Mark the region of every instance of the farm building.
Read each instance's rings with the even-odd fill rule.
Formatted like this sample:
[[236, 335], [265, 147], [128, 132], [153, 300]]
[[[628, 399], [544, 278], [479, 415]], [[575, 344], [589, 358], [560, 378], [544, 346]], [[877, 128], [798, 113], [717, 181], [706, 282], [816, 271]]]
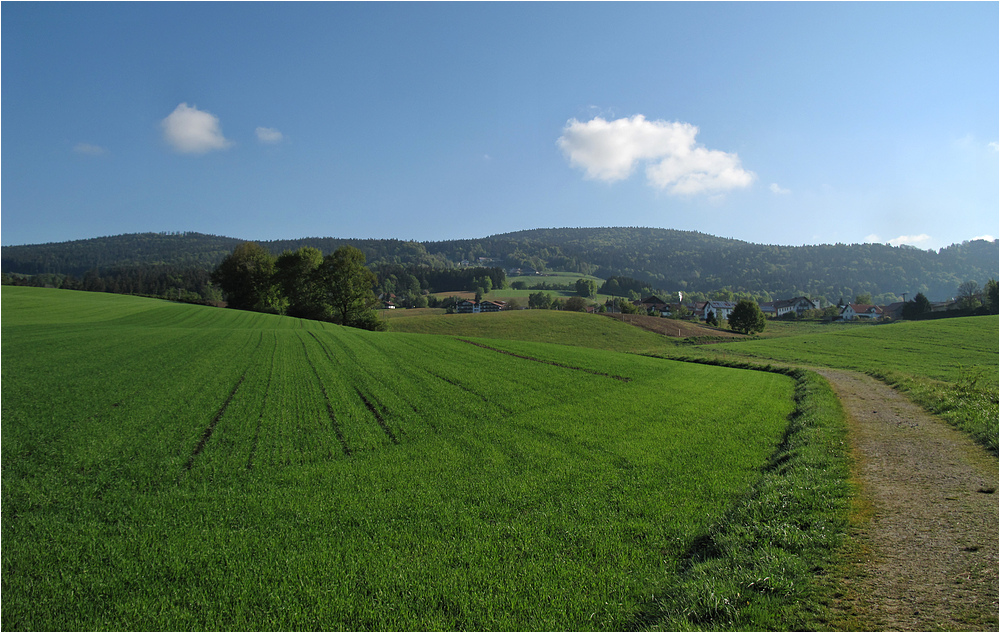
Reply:
[[805, 311], [819, 308], [819, 301], [815, 301], [803, 296], [790, 299], [759, 303], [761, 311], [768, 317], [780, 317], [794, 312], [798, 315], [802, 315]]
[[470, 300], [463, 300], [455, 305], [455, 313], [476, 313], [480, 312], [478, 303], [474, 301]]
[[729, 315], [736, 306], [736, 302], [726, 301], [707, 301], [698, 315], [703, 319], [707, 319], [710, 312], [714, 314], [716, 319], [720, 321], [728, 319]]
[[455, 313], [469, 313], [496, 312], [507, 309], [507, 303], [503, 301], [482, 301], [478, 302], [466, 299], [460, 302], [455, 305]]
[[670, 311], [669, 305], [658, 297], [654, 295], [632, 303], [645, 312], [653, 311], [657, 312], [662, 316], [669, 316]]

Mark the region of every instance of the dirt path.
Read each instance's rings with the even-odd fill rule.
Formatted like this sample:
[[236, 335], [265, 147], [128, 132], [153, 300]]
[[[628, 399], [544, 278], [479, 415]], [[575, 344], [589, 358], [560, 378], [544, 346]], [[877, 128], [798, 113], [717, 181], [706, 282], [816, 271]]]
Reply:
[[838, 625], [850, 629], [899, 630], [998, 630], [998, 460], [949, 425], [920, 409], [889, 387], [869, 377], [851, 372], [824, 369], [816, 370], [828, 380], [838, 394], [850, 418], [852, 451], [856, 460], [855, 477], [861, 484], [861, 519], [853, 530], [849, 554], [852, 560], [839, 582], [841, 594], [837, 605]]

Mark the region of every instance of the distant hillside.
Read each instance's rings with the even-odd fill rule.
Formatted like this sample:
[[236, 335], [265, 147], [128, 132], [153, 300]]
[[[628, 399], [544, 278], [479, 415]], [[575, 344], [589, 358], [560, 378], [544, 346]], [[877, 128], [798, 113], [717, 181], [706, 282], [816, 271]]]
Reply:
[[[978, 240], [950, 246], [936, 252], [877, 244], [794, 246], [761, 245], [694, 232], [651, 228], [609, 228], [572, 228], [527, 230], [468, 240], [428, 242], [318, 238], [259, 242], [274, 254], [308, 244], [328, 253], [347, 243], [362, 250], [370, 264], [393, 264], [448, 268], [483, 257], [502, 261], [502, 267], [571, 271], [604, 277], [624, 274], [667, 292], [706, 293], [724, 289], [780, 298], [806, 294], [833, 302], [865, 292], [886, 299], [900, 294], [922, 292], [934, 301], [952, 297], [960, 283], [971, 280], [981, 284], [1000, 275], [1000, 241]], [[60, 243], [2, 247], [2, 272], [82, 276], [97, 270], [157, 267], [210, 270], [242, 240], [197, 233], [142, 233]]]

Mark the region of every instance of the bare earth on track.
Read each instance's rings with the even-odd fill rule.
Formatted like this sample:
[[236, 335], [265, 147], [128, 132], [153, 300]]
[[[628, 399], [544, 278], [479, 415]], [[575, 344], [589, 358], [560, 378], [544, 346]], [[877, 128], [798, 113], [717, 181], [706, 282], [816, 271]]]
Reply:
[[855, 473], [864, 505], [863, 518], [852, 530], [849, 571], [845, 570], [835, 607], [837, 628], [883, 630], [998, 630], [998, 460], [945, 422], [929, 414], [886, 385], [864, 375], [846, 371], [818, 369], [836, 391], [848, 415]]

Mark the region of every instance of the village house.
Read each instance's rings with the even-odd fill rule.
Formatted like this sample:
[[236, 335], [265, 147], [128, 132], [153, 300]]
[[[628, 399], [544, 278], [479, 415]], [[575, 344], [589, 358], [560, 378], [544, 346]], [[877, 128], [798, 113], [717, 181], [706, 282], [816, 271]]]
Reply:
[[455, 313], [472, 313], [495, 312], [501, 311], [507, 309], [507, 302], [503, 301], [482, 301], [478, 302], [467, 299], [455, 304]]
[[855, 318], [862, 319], [875, 320], [883, 317], [883, 312], [881, 308], [877, 306], [868, 304], [857, 304], [851, 303], [844, 307], [840, 314], [840, 320], [849, 321]]
[[700, 318], [707, 320], [710, 313], [714, 314], [717, 321], [727, 320], [730, 314], [736, 306], [736, 302], [726, 301], [707, 301], [699, 314]]
[[778, 318], [788, 314], [794, 313], [800, 316], [806, 311], [815, 309], [819, 309], [819, 301], [800, 296], [790, 299], [766, 302], [761, 302], [759, 305], [762, 312], [766, 317]]
[[883, 318], [892, 319], [894, 320], [902, 318], [902, 312], [906, 302], [896, 302], [885, 306], [881, 306], [883, 314]]
[[497, 312], [505, 309], [506, 302], [498, 301], [488, 301], [484, 300], [479, 303], [479, 312]]
[[670, 312], [669, 305], [658, 297], [654, 295], [639, 301], [635, 301], [632, 303], [645, 312], [650, 312], [651, 310], [657, 313], [661, 316], [669, 316]]
[[467, 299], [460, 302], [455, 305], [455, 313], [479, 313], [479, 307], [478, 303], [472, 300]]

